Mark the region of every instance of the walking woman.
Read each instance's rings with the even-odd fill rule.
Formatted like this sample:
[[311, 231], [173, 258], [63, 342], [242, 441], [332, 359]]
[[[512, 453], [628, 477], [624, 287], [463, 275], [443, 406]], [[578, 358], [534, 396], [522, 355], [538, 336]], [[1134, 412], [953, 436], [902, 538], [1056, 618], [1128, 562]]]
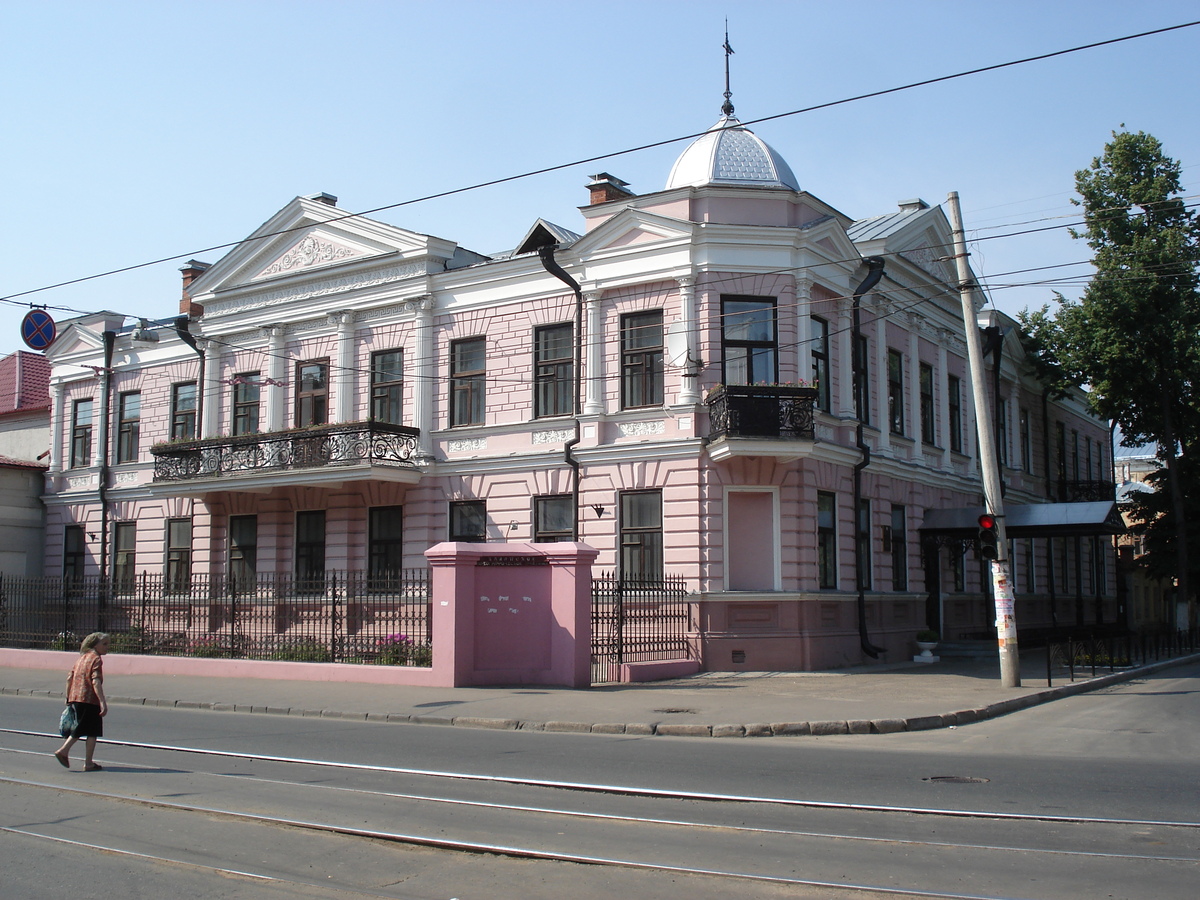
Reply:
[[94, 762], [93, 755], [97, 739], [103, 735], [103, 718], [107, 713], [108, 707], [103, 688], [102, 657], [109, 651], [110, 639], [109, 634], [98, 632], [87, 635], [81, 643], [81, 654], [68, 676], [66, 694], [68, 703], [75, 708], [78, 723], [76, 728], [53, 755], [63, 767], [70, 768], [69, 753], [71, 747], [81, 738], [85, 739], [84, 771], [98, 771], [103, 768]]

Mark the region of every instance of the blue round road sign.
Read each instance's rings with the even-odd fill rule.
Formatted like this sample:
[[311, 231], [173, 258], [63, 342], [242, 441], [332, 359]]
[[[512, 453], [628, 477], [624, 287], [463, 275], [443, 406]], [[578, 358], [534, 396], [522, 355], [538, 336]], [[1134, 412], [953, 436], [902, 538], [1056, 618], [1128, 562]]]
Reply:
[[51, 316], [43, 310], [35, 309], [27, 313], [21, 323], [21, 335], [25, 344], [34, 350], [41, 351], [47, 349], [54, 341], [56, 337], [56, 325]]

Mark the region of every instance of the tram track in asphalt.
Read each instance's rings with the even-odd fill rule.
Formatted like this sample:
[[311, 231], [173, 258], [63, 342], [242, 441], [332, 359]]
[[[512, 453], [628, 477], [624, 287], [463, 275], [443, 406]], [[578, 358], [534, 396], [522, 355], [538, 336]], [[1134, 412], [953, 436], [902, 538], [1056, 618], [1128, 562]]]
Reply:
[[[1160, 878], [1167, 870], [1196, 868], [1195, 833], [1200, 823], [859, 804], [667, 790], [360, 764], [131, 742], [105, 742], [138, 758], [131, 764], [105, 759], [113, 774], [161, 774], [168, 783], [137, 791], [100, 790], [94, 776], [20, 777], [18, 759], [46, 755], [42, 751], [0, 746], [10, 772], [0, 782], [27, 790], [65, 791], [98, 803], [136, 803], [151, 808], [447, 850], [537, 860], [632, 868], [764, 884], [947, 898], [1008, 898], [1026, 896], [1019, 891], [955, 891], [947, 884], [920, 884], [917, 871], [932, 872], [951, 864], [992, 871], [1013, 867], [1016, 853], [1022, 855], [1021, 872], [1044, 871], [1047, 879], [1057, 862], [1121, 869], [1137, 868], [1139, 877]], [[837, 877], [848, 847], [902, 857], [915, 874], [907, 883], [847, 883]], [[201, 771], [177, 762], [188, 757], [225, 759], [245, 767], [269, 767], [271, 773]], [[487, 794], [472, 798], [435, 791], [397, 790], [397, 779]], [[747, 865], [735, 868], [702, 864], [745, 844]], [[424, 828], [399, 830], [378, 825], [395, 819], [424, 823]], [[220, 798], [236, 795], [238, 804], [180, 800], [180, 795]], [[987, 840], [998, 829], [1010, 832], [1019, 827], [1021, 841]], [[527, 836], [525, 841], [501, 842], [488, 837], [508, 831]], [[2, 732], [36, 741], [49, 735], [3, 728]], [[289, 808], [324, 809], [321, 818], [289, 813]], [[1164, 848], [1159, 853], [1132, 853], [1129, 844]], [[340, 783], [328, 783], [331, 770], [341, 770]], [[817, 827], [802, 827], [792, 820], [798, 815]], [[947, 829], [958, 839], [933, 839]], [[147, 765], [165, 756], [171, 766]], [[66, 782], [87, 777], [87, 787]], [[512, 794], [539, 802], [507, 800]], [[613, 849], [606, 852], [581, 852], [596, 847]]]

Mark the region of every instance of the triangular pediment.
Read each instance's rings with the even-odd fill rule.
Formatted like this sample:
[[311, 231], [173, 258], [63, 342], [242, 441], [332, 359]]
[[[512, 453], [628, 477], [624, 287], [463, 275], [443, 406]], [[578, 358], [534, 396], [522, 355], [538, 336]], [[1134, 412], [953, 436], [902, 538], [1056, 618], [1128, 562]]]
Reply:
[[953, 242], [950, 225], [941, 207], [930, 207], [919, 201], [909, 201], [897, 212], [855, 222], [849, 229], [850, 236], [863, 255], [888, 255], [900, 257], [946, 284], [956, 284], [958, 279], [951, 258]]
[[574, 253], [580, 256], [609, 249], [618, 249], [636, 244], [650, 244], [692, 238], [695, 226], [690, 222], [634, 208], [626, 208], [590, 231], [571, 247]]
[[289, 285], [338, 276], [375, 264], [401, 268], [415, 275], [443, 268], [446, 260], [455, 256], [456, 245], [450, 241], [409, 231], [348, 212], [319, 199], [300, 197], [291, 202], [197, 278], [188, 289], [194, 301], [206, 306], [206, 313], [214, 311], [206, 304], [245, 291], [260, 291], [278, 283]]

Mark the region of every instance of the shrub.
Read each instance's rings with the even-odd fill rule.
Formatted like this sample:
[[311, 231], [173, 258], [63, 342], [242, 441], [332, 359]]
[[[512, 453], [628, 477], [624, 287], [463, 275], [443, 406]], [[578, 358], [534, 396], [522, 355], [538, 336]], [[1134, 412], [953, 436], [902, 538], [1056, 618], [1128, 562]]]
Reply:
[[274, 661], [320, 662], [329, 662], [332, 658], [332, 652], [326, 645], [314, 638], [308, 637], [287, 639], [279, 644], [266, 658]]

